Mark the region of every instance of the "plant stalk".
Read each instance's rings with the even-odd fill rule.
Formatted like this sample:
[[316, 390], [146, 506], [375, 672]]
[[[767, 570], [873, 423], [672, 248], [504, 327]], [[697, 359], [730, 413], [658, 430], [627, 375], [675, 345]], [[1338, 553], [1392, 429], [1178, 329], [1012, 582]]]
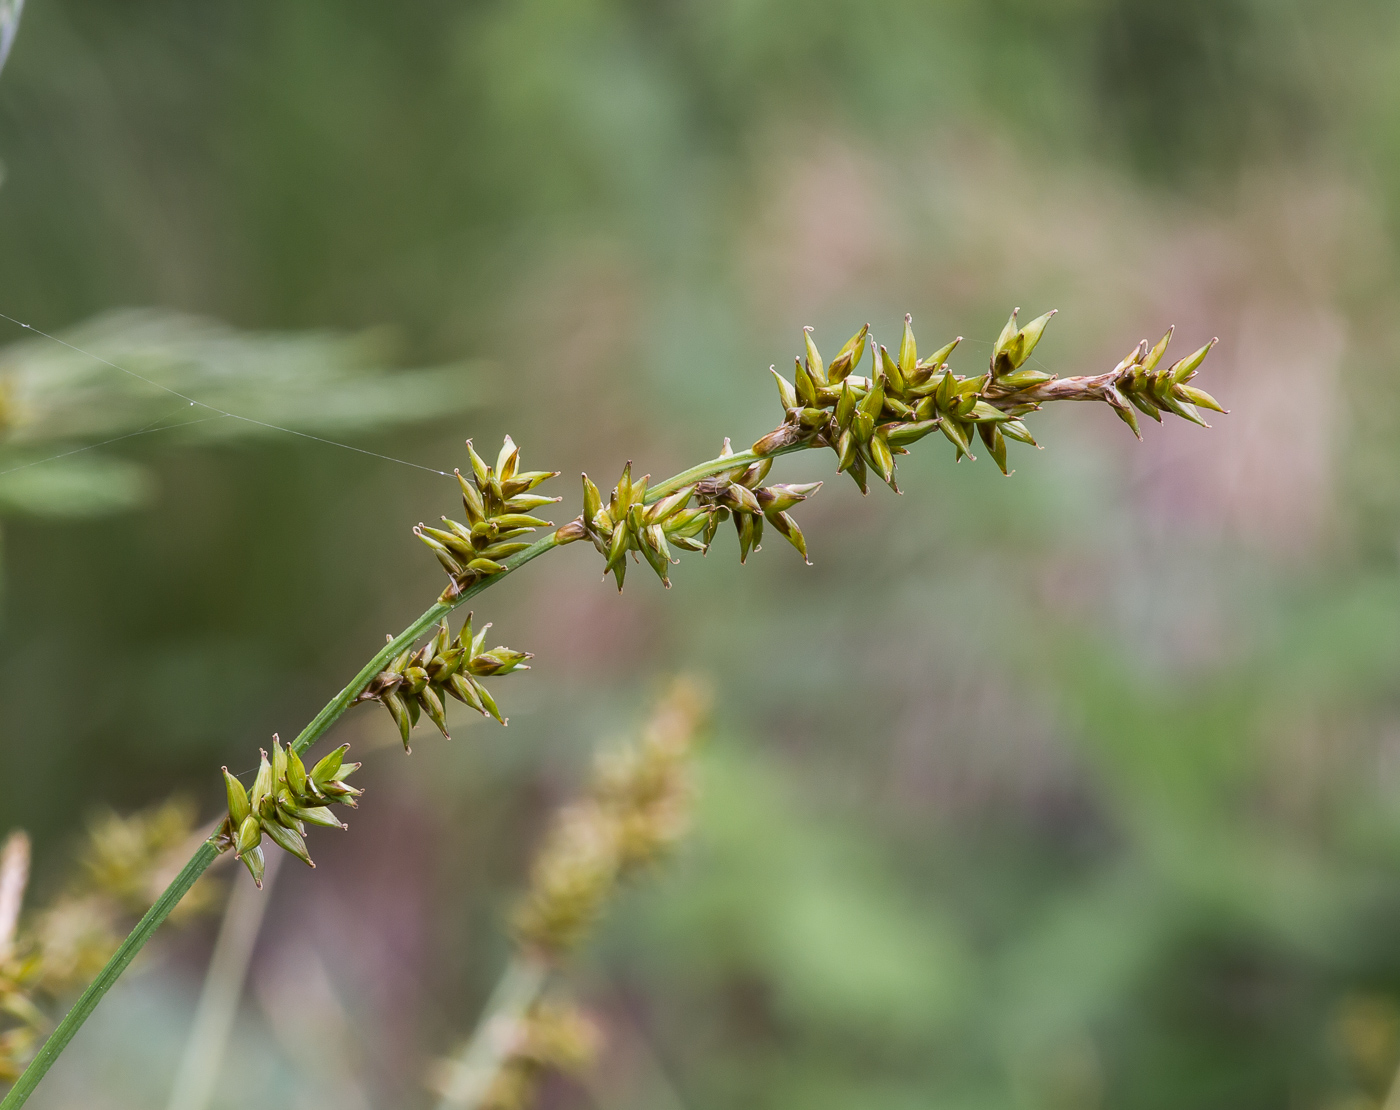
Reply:
[[512, 959], [491, 995], [469, 1043], [455, 1062], [446, 1080], [438, 1110], [477, 1110], [487, 1095], [498, 1073], [516, 1045], [525, 1016], [542, 991], [548, 975], [548, 965], [537, 957], [518, 953]]
[[[79, 1029], [143, 947], [219, 854], [212, 841], [205, 841], [144, 916], [67, 1013], [0, 1104], [0, 1110], [19, 1110]], [[503, 570], [473, 583], [451, 600], [434, 604], [381, 649], [363, 666], [349, 684], [324, 706], [289, 746], [300, 754], [309, 749], [353, 703], [366, 686], [395, 657], [455, 609], [537, 557], [561, 545], [554, 532], [502, 562]], [[768, 457], [804, 449], [812, 445], [806, 442], [786, 446], [761, 457], [751, 450], [714, 458], [684, 471], [649, 490], [646, 501], [650, 503], [693, 482]]]
[[808, 440], [780, 447], [761, 455], [751, 449], [726, 456], [720, 456], [692, 467], [653, 487], [649, 488], [644, 502], [650, 504], [688, 485], [714, 475], [762, 460], [811, 448], [816, 445]]
[[78, 1030], [156, 930], [219, 854], [214, 845], [206, 841], [156, 901], [90, 984], [54, 1031], [0, 1104], [0, 1110], [12, 1110], [22, 1106]]

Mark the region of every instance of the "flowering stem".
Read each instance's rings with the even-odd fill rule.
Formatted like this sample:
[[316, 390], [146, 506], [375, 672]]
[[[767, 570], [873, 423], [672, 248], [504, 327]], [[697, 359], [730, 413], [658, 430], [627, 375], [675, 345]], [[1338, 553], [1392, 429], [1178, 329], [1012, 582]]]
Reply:
[[[989, 374], [975, 379], [957, 378], [940, 359], [956, 347], [956, 341], [931, 360], [919, 361], [908, 315], [897, 365], [884, 348], [870, 350], [877, 367], [858, 395], [850, 379], [842, 379], [839, 399], [808, 334], [808, 361], [797, 365], [796, 386], [777, 375], [785, 422], [759, 442], [768, 448], [724, 455], [692, 467], [650, 489], [644, 500], [651, 504], [700, 480], [768, 458], [821, 445], [833, 446], [842, 457], [841, 471], [860, 464], [853, 473], [863, 488], [867, 461], [893, 487], [893, 450], [940, 427], [964, 455], [975, 426], [1005, 472], [1004, 432], [1033, 443], [1016, 417], [1050, 400], [1087, 399], [1107, 401], [1136, 434], [1134, 407], [1160, 421], [1162, 409], [1204, 425], [1196, 406], [1226, 412], [1210, 395], [1188, 384], [1216, 340], [1169, 367], [1158, 367], [1172, 331], [1150, 350], [1145, 340], [1108, 375], [1059, 379], [1024, 367], [1053, 312], [1017, 330], [1015, 311], [994, 348]], [[204, 843], [78, 1000], [0, 1105], [0, 1110], [18, 1110], [113, 983], [220, 851], [212, 841]], [[498, 563], [483, 556], [493, 572], [477, 578], [450, 599], [437, 602], [378, 652], [289, 746], [300, 755], [312, 746], [396, 656], [456, 608], [534, 558], [586, 534], [578, 528], [553, 533]], [[868, 340], [863, 327], [830, 365], [845, 361], [843, 375], [858, 366]], [[744, 514], [750, 525], [761, 510], [746, 487], [730, 511]], [[612, 534], [637, 549], [635, 538], [615, 531], [631, 525], [615, 520]], [[624, 567], [609, 564], [621, 588]], [[629, 546], [623, 543], [616, 554], [624, 560]], [[486, 466], [473, 452], [473, 468]]]
[[[212, 842], [205, 842], [153, 905], [68, 1012], [0, 1104], [0, 1110], [19, 1110], [85, 1021], [135, 957], [220, 852]], [[326, 704], [290, 745], [300, 754], [309, 749], [354, 702], [371, 680], [394, 658], [455, 609], [532, 560], [561, 545], [552, 532], [523, 551], [502, 560], [503, 570], [474, 582], [453, 599], [435, 603], [374, 655], [336, 697]], [[713, 459], [687, 470], [653, 488], [646, 499], [650, 502], [700, 479], [759, 459], [752, 450]], [[775, 450], [774, 455], [804, 448], [807, 443]]]
[[478, 1110], [503, 1064], [514, 1050], [525, 1015], [538, 998], [548, 976], [549, 966], [538, 957], [518, 953], [510, 962], [489, 999], [470, 1041], [456, 1061], [447, 1077], [438, 1110]]
[[[72, 1038], [141, 949], [220, 853], [212, 842], [206, 841], [151, 907], [70, 1010], [0, 1104], [0, 1110], [14, 1110], [23, 1105]], [[454, 600], [435, 604], [380, 650], [336, 697], [323, 708], [294, 741], [294, 747], [300, 754], [321, 737], [386, 663], [454, 609], [516, 569], [559, 545], [552, 534], [502, 562], [505, 569], [468, 587]]]

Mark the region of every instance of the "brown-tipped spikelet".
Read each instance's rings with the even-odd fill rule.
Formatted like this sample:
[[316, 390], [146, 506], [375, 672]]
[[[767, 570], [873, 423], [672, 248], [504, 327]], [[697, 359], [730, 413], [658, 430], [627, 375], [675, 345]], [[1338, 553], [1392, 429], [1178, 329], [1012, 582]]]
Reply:
[[485, 464], [468, 439], [467, 444], [473, 471], [469, 478], [457, 472], [466, 520], [465, 524], [442, 517], [443, 529], [420, 524], [413, 531], [434, 553], [452, 579], [441, 600], [450, 601], [471, 583], [502, 571], [502, 561], [531, 545], [521, 538], [552, 523], [532, 515], [535, 510], [560, 500], [531, 493], [539, 484], [557, 475], [558, 471], [523, 471], [519, 469], [519, 449], [507, 435], [494, 467]]
[[[819, 490], [823, 483], [761, 485], [771, 468], [772, 459], [762, 459], [698, 482], [695, 488], [697, 504], [709, 513], [702, 539], [707, 547], [721, 522], [732, 517], [739, 540], [740, 562], [745, 563], [749, 553], [760, 549], [766, 521], [792, 545], [810, 565], [805, 538], [799, 526], [787, 511]], [[730, 441], [726, 438], [720, 456], [733, 454]]]
[[472, 617], [469, 613], [456, 638], [452, 638], [445, 619], [429, 642], [418, 649], [403, 652], [358, 695], [356, 701], [379, 700], [396, 722], [406, 751], [410, 750], [410, 732], [425, 712], [445, 737], [450, 739], [445, 718], [445, 697], [452, 697], [504, 725], [508, 722], [480, 679], [528, 669], [527, 661], [534, 656], [502, 646], [485, 649], [485, 635], [492, 626], [488, 622], [473, 636]]
[[617, 884], [665, 853], [685, 831], [692, 792], [689, 763], [706, 702], [693, 683], [678, 679], [653, 712], [636, 743], [598, 756], [587, 796], [560, 812], [533, 866], [530, 888], [515, 916], [517, 941], [529, 952], [554, 960], [573, 949], [597, 917]]
[[328, 754], [308, 770], [292, 746], [284, 748], [275, 734], [271, 760], [265, 750], [261, 751], [260, 765], [251, 789], [245, 789], [237, 777], [222, 768], [229, 813], [211, 841], [221, 851], [234, 850], [260, 889], [264, 870], [263, 836], [314, 868], [304, 839], [308, 825], [342, 829], [347, 828], [328, 807], [337, 804], [353, 807], [362, 792], [343, 781], [362, 765], [343, 760], [349, 746], [345, 743]]
[[696, 489], [691, 484], [648, 505], [646, 499], [649, 475], [633, 481], [630, 460], [604, 506], [597, 486], [583, 474], [583, 513], [575, 523], [594, 544], [606, 560], [604, 574], [613, 573], [620, 592], [624, 583], [628, 556], [643, 556], [666, 587], [670, 587], [669, 566], [678, 561], [672, 554], [672, 546], [687, 550], [704, 550], [704, 543], [697, 538], [706, 527], [706, 512], [689, 506]]

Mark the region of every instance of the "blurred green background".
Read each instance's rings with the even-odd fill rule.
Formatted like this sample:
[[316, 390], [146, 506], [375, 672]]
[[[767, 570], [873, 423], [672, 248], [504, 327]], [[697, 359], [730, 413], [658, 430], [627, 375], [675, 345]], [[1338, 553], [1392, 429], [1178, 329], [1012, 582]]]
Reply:
[[[532, 672], [496, 684], [510, 729], [459, 715], [451, 744], [425, 733], [405, 759], [381, 711], [351, 714], [334, 734], [367, 752], [367, 800], [344, 837], [320, 837], [317, 872], [288, 867], [273, 896], [219, 1106], [424, 1106], [424, 1074], [468, 1032], [508, 952], [502, 921], [548, 812], [575, 789], [594, 744], [626, 729], [667, 673], [706, 674], [718, 694], [695, 834], [665, 874], [617, 904], [573, 980], [609, 1035], [600, 1081], [547, 1089], [549, 1107], [1361, 1110], [1386, 1106], [1400, 1056], [1400, 179], [1400, 7], [1377, 0], [534, 0], [251, 0], [233, 4], [32, 0], [0, 86], [0, 310], [213, 405], [442, 471], [509, 431], [576, 512], [579, 470], [611, 480], [627, 458], [658, 477], [766, 432], [781, 416], [765, 367], [790, 360], [808, 323], [830, 353], [866, 319], [887, 343], [907, 310], [929, 349], [963, 333], [954, 369], [976, 373], [1011, 306], [1061, 309], [1036, 357], [1058, 373], [1099, 372], [1174, 322], [1183, 352], [1220, 335], [1201, 382], [1234, 411], [1213, 429], [1150, 425], [1140, 446], [1105, 408], [1043, 413], [1010, 481], [929, 439], [901, 466], [902, 497], [832, 481], [801, 513], [815, 567], [774, 539], [741, 570], [729, 539], [676, 569], [670, 593], [639, 571], [619, 598], [582, 544], [510, 578], [475, 607], [507, 644], [537, 653]], [[35, 834], [38, 894], [58, 885], [84, 814], [188, 792], [215, 815], [221, 762], [242, 771], [274, 730], [292, 735], [382, 641], [437, 595], [442, 574], [408, 529], [455, 506], [454, 483], [428, 471], [223, 419], [196, 424], [184, 402], [0, 320], [0, 526], [0, 822]], [[108, 1001], [31, 1105], [120, 1108], [164, 1104], [213, 927], [174, 938]], [[786, 480], [830, 478], [830, 455], [780, 461]], [[26, 463], [139, 431], [143, 434], [20, 471]]]

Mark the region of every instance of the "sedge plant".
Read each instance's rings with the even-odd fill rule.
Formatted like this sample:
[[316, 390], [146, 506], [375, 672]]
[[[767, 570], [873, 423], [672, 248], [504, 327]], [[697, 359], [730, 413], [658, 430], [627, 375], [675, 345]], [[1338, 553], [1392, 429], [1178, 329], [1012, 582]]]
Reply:
[[828, 449], [864, 494], [874, 477], [897, 491], [896, 459], [935, 432], [952, 444], [957, 461], [984, 449], [1008, 475], [1008, 441], [1038, 446], [1024, 418], [1052, 401], [1095, 401], [1107, 404], [1141, 439], [1138, 414], [1162, 421], [1164, 412], [1208, 428], [1200, 410], [1226, 411], [1211, 395], [1191, 384], [1216, 339], [1174, 363], [1164, 362], [1171, 329], [1154, 346], [1143, 340], [1113, 368], [1099, 375], [1062, 377], [1026, 366], [1054, 313], [1047, 313], [1020, 327], [1014, 311], [994, 345], [987, 371], [967, 377], [953, 372], [948, 362], [961, 337], [921, 358], [909, 316], [893, 354], [863, 327], [827, 362], [807, 329], [790, 378], [772, 369], [784, 415], [779, 425], [747, 449], [735, 452], [727, 440], [721, 454], [657, 483], [626, 466], [608, 496], [585, 474], [580, 514], [558, 527], [536, 514], [563, 499], [534, 492], [559, 472], [522, 470], [519, 450], [509, 436], [492, 466], [468, 443], [470, 473], [457, 472], [464, 518], [414, 528], [448, 573], [449, 584], [429, 608], [385, 644], [288, 745], [274, 739], [249, 788], [225, 770], [228, 816], [181, 870], [87, 987], [0, 1103], [0, 1110], [21, 1107], [83, 1023], [156, 930], [215, 859], [231, 851], [260, 882], [266, 841], [312, 865], [306, 837], [311, 827], [344, 827], [332, 806], [353, 808], [361, 792], [347, 781], [360, 764], [347, 761], [345, 744], [308, 767], [302, 757], [353, 705], [376, 700], [390, 713], [407, 749], [412, 731], [424, 713], [447, 736], [445, 703], [449, 697], [506, 723], [487, 681], [525, 668], [529, 653], [485, 645], [485, 628], [474, 632], [470, 616], [454, 636], [448, 616], [490, 587], [546, 553], [588, 539], [621, 590], [630, 563], [646, 563], [668, 588], [678, 552], [707, 553], [723, 523], [734, 524], [742, 563], [772, 528], [807, 559], [807, 540], [790, 511], [817, 492], [821, 484], [764, 484], [777, 457], [810, 449]]

